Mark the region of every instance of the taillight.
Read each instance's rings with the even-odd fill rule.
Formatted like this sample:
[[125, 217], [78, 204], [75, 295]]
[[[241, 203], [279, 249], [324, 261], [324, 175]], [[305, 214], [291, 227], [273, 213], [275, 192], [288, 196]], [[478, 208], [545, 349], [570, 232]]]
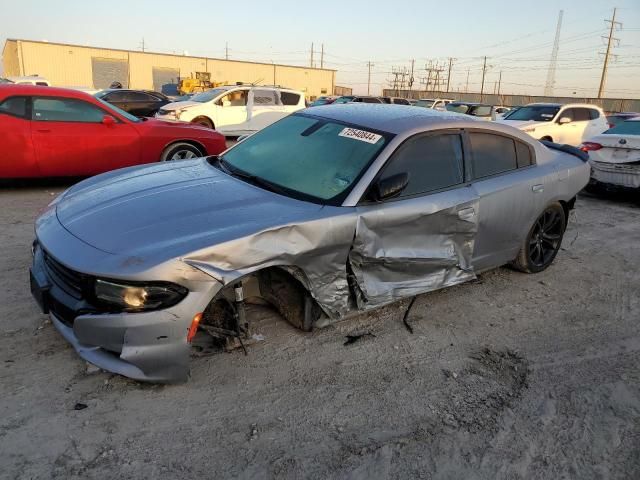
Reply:
[[583, 151], [586, 152], [590, 151], [594, 151], [602, 149], [602, 145], [598, 143], [592, 142], [585, 142], [581, 144], [579, 148]]
[[615, 125], [611, 123], [608, 123], [608, 128], [610, 129], [615, 127]]

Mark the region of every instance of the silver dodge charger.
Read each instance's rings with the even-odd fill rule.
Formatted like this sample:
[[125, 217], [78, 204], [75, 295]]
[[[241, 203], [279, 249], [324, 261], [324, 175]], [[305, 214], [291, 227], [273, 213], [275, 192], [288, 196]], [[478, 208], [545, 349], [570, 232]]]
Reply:
[[82, 181], [59, 196], [37, 221], [30, 278], [32, 294], [42, 309], [82, 358], [101, 368], [139, 380], [155, 382], [177, 382], [187, 380], [193, 338], [201, 334], [243, 342], [251, 333], [251, 320], [245, 312], [245, 296], [257, 295], [274, 306], [286, 320], [305, 331], [405, 298], [474, 279], [478, 273], [506, 264], [533, 274], [550, 266], [560, 247], [569, 212], [579, 191], [588, 183], [590, 171], [585, 154], [572, 147], [541, 143], [517, 129], [461, 115], [407, 106], [348, 104], [311, 108], [291, 115], [238, 143], [219, 156], [121, 169]]

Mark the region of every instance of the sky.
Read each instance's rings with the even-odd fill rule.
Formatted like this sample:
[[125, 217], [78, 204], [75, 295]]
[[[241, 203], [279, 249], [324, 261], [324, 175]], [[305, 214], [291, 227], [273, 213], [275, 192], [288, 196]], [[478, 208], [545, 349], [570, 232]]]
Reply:
[[0, 0], [0, 46], [8, 38], [15, 38], [136, 50], [141, 50], [143, 38], [146, 50], [223, 58], [228, 44], [229, 58], [309, 66], [313, 42], [315, 64], [319, 67], [322, 45], [324, 49], [324, 68], [337, 69], [336, 84], [352, 87], [359, 95], [367, 92], [368, 73], [367, 62], [372, 62], [370, 90], [374, 95], [390, 85], [394, 71], [414, 67], [414, 89], [420, 89], [429, 61], [446, 69], [452, 57], [450, 91], [480, 91], [483, 66], [486, 55], [485, 93], [493, 93], [501, 74], [500, 93], [543, 94], [559, 11], [564, 11], [556, 73], [554, 95], [595, 96], [598, 89], [606, 45], [609, 24], [604, 22], [617, 6], [617, 19], [624, 24], [613, 33], [620, 41], [614, 43], [605, 90], [605, 97], [640, 98], [640, 0], [539, 0], [535, 1], [471, 0], [374, 2], [356, 0], [344, 1], [326, 0], [319, 2], [246, 0], [242, 2], [138, 0], [98, 2], [90, 0]]

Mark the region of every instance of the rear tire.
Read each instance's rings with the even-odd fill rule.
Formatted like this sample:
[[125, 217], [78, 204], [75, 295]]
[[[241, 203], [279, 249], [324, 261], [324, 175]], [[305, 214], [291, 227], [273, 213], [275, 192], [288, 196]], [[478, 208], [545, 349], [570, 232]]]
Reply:
[[513, 267], [525, 273], [537, 273], [546, 269], [552, 263], [560, 248], [566, 225], [566, 217], [564, 209], [560, 203], [553, 203], [547, 207], [534, 223], [521, 246], [520, 252], [517, 257], [512, 263]]
[[160, 161], [167, 161], [186, 160], [193, 159], [204, 156], [203, 152], [192, 144], [184, 142], [177, 142], [165, 148], [161, 156]]
[[196, 117], [190, 122], [193, 123], [204, 126], [208, 128], [213, 129], [214, 125], [212, 121], [208, 118], [203, 116], [199, 117]]

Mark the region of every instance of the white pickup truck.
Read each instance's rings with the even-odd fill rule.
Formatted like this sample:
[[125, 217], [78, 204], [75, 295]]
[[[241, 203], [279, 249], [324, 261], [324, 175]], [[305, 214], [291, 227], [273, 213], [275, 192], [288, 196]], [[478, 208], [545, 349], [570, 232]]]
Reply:
[[227, 136], [238, 136], [253, 133], [298, 110], [305, 108], [305, 98], [303, 92], [277, 87], [265, 86], [237, 85], [220, 87], [196, 94], [188, 100], [168, 104], [163, 106], [155, 116], [160, 119], [189, 122], [200, 124], [212, 128]]

